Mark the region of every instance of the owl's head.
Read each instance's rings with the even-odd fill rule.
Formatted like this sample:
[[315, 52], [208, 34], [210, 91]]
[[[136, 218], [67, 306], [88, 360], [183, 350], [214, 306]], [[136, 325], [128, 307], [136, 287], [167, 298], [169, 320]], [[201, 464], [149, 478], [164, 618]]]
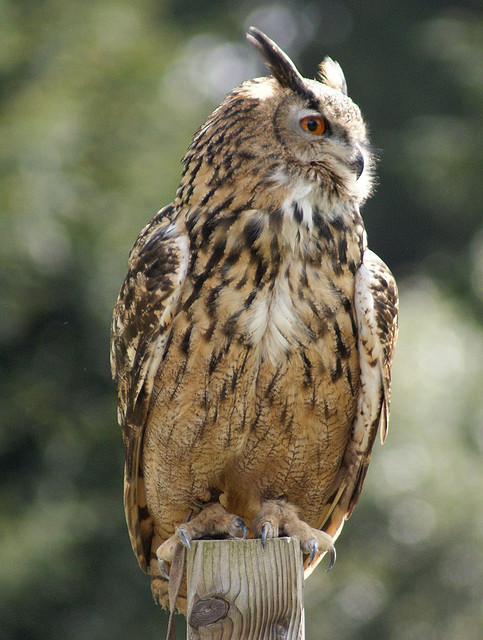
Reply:
[[343, 71], [339, 64], [327, 56], [319, 65], [319, 81], [304, 78], [291, 60], [271, 39], [254, 27], [250, 27], [247, 37], [260, 53], [272, 76], [244, 84], [246, 90], [262, 96], [265, 88], [267, 96], [259, 98], [266, 108], [272, 122], [274, 138], [299, 171], [306, 171], [309, 177], [320, 171], [324, 177], [331, 176], [335, 184], [339, 184], [348, 191], [357, 195], [359, 201], [368, 196], [371, 186], [373, 160], [369, 147], [365, 125], [359, 108], [347, 95], [347, 86]]
[[370, 150], [365, 125], [358, 107], [347, 95], [347, 85], [340, 65], [327, 57], [321, 62], [318, 81], [304, 78], [291, 60], [270, 38], [254, 27], [250, 27], [247, 37], [256, 47], [270, 71], [270, 76], [247, 81], [232, 91], [197, 133], [185, 159], [184, 193], [199, 192], [200, 198], [207, 185], [216, 188], [236, 183], [240, 192], [243, 182], [248, 191], [266, 190], [275, 185], [286, 191], [295, 191], [303, 196], [312, 190], [339, 199], [347, 198], [359, 204], [370, 194], [372, 180], [373, 157]]

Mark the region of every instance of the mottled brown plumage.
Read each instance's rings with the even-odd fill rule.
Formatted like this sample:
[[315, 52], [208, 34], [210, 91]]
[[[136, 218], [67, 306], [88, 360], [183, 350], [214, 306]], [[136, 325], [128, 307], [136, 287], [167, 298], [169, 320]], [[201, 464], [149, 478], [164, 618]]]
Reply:
[[359, 206], [371, 191], [372, 159], [359, 109], [346, 95], [345, 79], [339, 65], [326, 57], [321, 66], [320, 82], [304, 79], [286, 55], [264, 35], [252, 28], [249, 36], [264, 57], [273, 76], [249, 81], [233, 91], [196, 134], [185, 157], [183, 177], [174, 202], [160, 212], [141, 233], [129, 257], [129, 270], [114, 311], [112, 331], [112, 369], [118, 383], [119, 415], [126, 450], [125, 509], [133, 548], [142, 568], [151, 571], [153, 592], [162, 604], [167, 604], [167, 584], [157, 565], [171, 562], [177, 545], [205, 535], [242, 535], [246, 524], [249, 536], [299, 535], [309, 573], [337, 536], [359, 497], [378, 427], [384, 439], [389, 415], [390, 370], [397, 329], [397, 288], [386, 265], [367, 248]]

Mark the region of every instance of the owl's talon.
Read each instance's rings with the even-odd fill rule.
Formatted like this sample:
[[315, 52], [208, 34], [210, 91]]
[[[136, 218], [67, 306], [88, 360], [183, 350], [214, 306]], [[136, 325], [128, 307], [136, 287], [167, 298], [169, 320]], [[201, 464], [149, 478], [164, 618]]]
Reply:
[[262, 547], [265, 548], [266, 542], [267, 537], [272, 538], [273, 536], [273, 529], [271, 523], [267, 521], [262, 525], [261, 534], [261, 539]]
[[295, 506], [282, 500], [267, 500], [262, 503], [261, 508], [254, 520], [252, 527], [255, 534], [260, 536], [263, 548], [266, 544], [267, 536], [272, 538], [280, 536], [298, 537], [304, 558], [304, 566], [306, 570], [314, 568], [325, 553], [330, 554], [330, 560], [327, 572], [333, 567], [336, 559], [336, 554], [332, 537], [325, 532], [310, 526], [299, 518]]
[[158, 567], [161, 574], [165, 579], [169, 581], [170, 577], [166, 569], [165, 561], [163, 559], [159, 558], [158, 559]]
[[307, 566], [310, 566], [315, 556], [318, 549], [318, 544], [316, 540], [315, 539], [311, 539], [308, 544], [308, 545], [310, 549], [309, 560], [308, 558]]
[[191, 550], [191, 544], [192, 536], [183, 528], [178, 526], [177, 530], [177, 534], [182, 544], [189, 550]]
[[[307, 569], [311, 565], [320, 548], [319, 542], [314, 538], [313, 538], [304, 546], [303, 551], [310, 554], [306, 564]], [[326, 551], [329, 555], [330, 560], [328, 566], [325, 571], [327, 572], [331, 570], [335, 564], [336, 558], [336, 551], [335, 547], [332, 542]]]
[[[336, 561], [336, 550], [334, 545], [332, 544], [329, 549], [328, 551], [330, 559], [329, 565], [328, 566], [325, 571], [325, 572], [329, 572], [333, 567]], [[309, 565], [312, 560], [312, 558], [309, 563]]]
[[245, 540], [247, 537], [247, 527], [244, 521], [241, 517], [237, 517], [236, 519], [235, 517], [235, 524], [241, 531], [242, 535], [242, 539]]

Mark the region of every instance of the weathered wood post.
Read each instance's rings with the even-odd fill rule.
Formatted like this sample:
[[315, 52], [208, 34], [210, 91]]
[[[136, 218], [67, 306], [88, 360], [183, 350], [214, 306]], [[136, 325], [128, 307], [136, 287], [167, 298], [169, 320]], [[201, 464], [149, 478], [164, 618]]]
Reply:
[[192, 548], [187, 557], [188, 608], [187, 612], [188, 640], [304, 640], [303, 577], [303, 562], [299, 540], [295, 538], [268, 539], [264, 549], [260, 539], [238, 540], [201, 540], [192, 542]]

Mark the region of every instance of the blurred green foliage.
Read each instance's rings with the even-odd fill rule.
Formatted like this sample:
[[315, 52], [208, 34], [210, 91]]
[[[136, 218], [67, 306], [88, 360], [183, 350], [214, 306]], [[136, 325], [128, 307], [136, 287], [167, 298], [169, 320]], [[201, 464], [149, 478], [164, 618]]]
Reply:
[[[483, 69], [481, 4], [461, 1], [293, 2], [177, 0], [0, 0], [0, 285], [0, 359], [2, 386], [0, 445], [0, 637], [4, 640], [53, 640], [161, 638], [166, 615], [151, 602], [148, 579], [139, 569], [130, 548], [121, 504], [123, 454], [108, 363], [109, 318], [125, 271], [127, 253], [139, 230], [159, 208], [173, 199], [181, 168], [180, 160], [193, 132], [227, 91], [244, 79], [265, 73], [243, 36], [250, 23], [264, 30], [291, 54], [307, 76], [314, 76], [317, 64], [327, 53], [342, 63], [351, 93], [370, 123], [374, 146], [380, 150], [379, 190], [363, 209], [371, 245], [393, 268], [401, 288], [401, 328], [393, 383], [393, 415], [388, 441], [383, 450], [377, 445], [362, 500], [338, 542], [338, 565], [328, 576], [319, 570], [306, 583], [307, 639], [476, 640], [483, 636], [481, 613], [482, 538], [482, 360], [483, 245], [481, 175]], [[185, 637], [182, 622], [177, 637]]]

